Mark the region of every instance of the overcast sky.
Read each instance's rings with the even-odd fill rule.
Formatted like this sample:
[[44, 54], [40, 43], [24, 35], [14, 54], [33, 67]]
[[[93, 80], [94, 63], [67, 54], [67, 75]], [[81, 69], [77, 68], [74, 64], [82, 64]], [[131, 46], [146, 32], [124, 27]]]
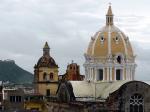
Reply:
[[86, 50], [91, 37], [96, 32], [103, 26], [105, 25], [105, 15], [107, 11], [109, 2], [113, 3], [112, 4], [112, 9], [115, 16], [115, 25], [121, 29], [129, 37], [134, 49], [136, 56], [137, 54], [136, 62], [138, 66], [136, 70], [136, 79], [141, 80], [150, 80], [150, 12], [149, 14], [150, 6], [149, 8], [150, 1], [146, 0], [82, 0], [0, 0], [0, 59], [11, 59], [15, 60], [18, 65], [24, 68], [24, 69], [33, 73], [33, 66], [37, 63], [38, 59], [42, 56], [42, 49], [45, 42], [47, 40], [51, 49], [51, 55], [59, 66], [59, 74], [63, 74], [65, 72], [67, 64], [73, 60], [78, 63], [81, 67], [81, 73], [84, 74], [83, 64], [85, 60], [83, 55]]

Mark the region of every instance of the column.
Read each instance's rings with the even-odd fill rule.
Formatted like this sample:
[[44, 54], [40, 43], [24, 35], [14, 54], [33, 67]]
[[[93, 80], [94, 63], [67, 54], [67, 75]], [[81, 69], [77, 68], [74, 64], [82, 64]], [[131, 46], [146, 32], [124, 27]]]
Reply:
[[103, 69], [103, 81], [107, 80], [105, 78], [106, 73], [105, 75], [105, 68], [101, 68]]
[[87, 73], [87, 80], [89, 80], [90, 72], [90, 68], [88, 66]]
[[93, 68], [91, 68], [91, 80], [93, 80]]
[[94, 80], [94, 68], [92, 70], [92, 75], [93, 73], [92, 77], [93, 82]]
[[131, 80], [131, 71], [129, 67], [129, 80]]
[[125, 71], [123, 67], [122, 72], [122, 80], [126, 79], [125, 78], [125, 74], [124, 71]]
[[107, 81], [109, 81], [110, 71], [108, 66], [107, 69]]
[[95, 81], [97, 81], [97, 69], [95, 67]]
[[128, 66], [126, 69], [126, 80], [128, 80], [128, 73], [129, 75], [128, 70]]
[[90, 80], [92, 80], [92, 68], [90, 68]]
[[91, 77], [91, 68], [89, 68], [89, 81]]
[[132, 66], [130, 69], [130, 78], [131, 76], [130, 80], [132, 80]]
[[95, 79], [95, 68], [93, 68], [93, 82]]
[[110, 67], [110, 81], [112, 81], [112, 67]]
[[126, 80], [128, 80], [128, 68], [126, 68]]

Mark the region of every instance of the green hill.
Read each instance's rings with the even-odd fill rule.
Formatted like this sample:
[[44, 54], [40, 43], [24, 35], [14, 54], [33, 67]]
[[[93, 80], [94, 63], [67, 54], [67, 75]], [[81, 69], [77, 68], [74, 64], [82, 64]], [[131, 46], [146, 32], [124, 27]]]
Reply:
[[11, 60], [7, 60], [3, 61], [0, 60], [0, 81], [8, 81], [12, 83], [22, 84], [27, 83], [32, 83], [33, 79], [33, 74], [32, 74], [29, 72], [22, 69], [22, 68], [15, 64], [15, 61]]

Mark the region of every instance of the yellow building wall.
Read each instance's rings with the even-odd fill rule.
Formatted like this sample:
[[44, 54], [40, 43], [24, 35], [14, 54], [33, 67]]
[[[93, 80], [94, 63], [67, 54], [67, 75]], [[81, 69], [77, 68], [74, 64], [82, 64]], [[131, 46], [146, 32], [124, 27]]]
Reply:
[[39, 81], [44, 81], [43, 78], [43, 74], [45, 73], [49, 75], [51, 73], [55, 74], [53, 76], [53, 81], [58, 81], [58, 68], [50, 68], [46, 67], [42, 67], [40, 68], [39, 69]]
[[125, 54], [125, 47], [123, 43], [123, 41], [121, 37], [119, 37], [119, 41], [117, 43], [115, 39], [117, 35], [117, 33], [116, 32], [112, 32], [111, 35], [111, 44], [112, 42], [111, 49], [112, 47], [112, 52], [114, 55], [118, 53], [122, 53]]
[[[58, 88], [58, 68], [50, 68], [46, 67], [43, 67], [39, 68], [39, 80], [37, 84], [37, 90], [39, 94], [46, 95], [47, 88], [48, 89], [50, 89], [50, 95], [55, 96], [56, 94], [56, 92]], [[44, 80], [43, 77], [43, 76], [45, 72], [48, 76], [48, 79]], [[50, 73], [53, 73], [53, 80], [50, 80]]]
[[58, 83], [48, 83], [46, 84], [38, 84], [38, 89], [39, 87], [38, 91], [40, 94], [45, 95], [46, 95], [46, 90], [49, 89], [50, 89], [50, 95], [55, 96], [56, 94], [56, 92], [58, 88]]
[[29, 101], [27, 102], [25, 102], [24, 107], [24, 109], [28, 110], [37, 109], [41, 112], [48, 112], [48, 110], [45, 105], [46, 104], [38, 102], [34, 102], [30, 101], [32, 102]]
[[97, 41], [96, 42], [94, 48], [95, 46], [94, 51], [94, 55], [95, 57], [102, 56], [106, 56], [108, 53], [108, 49], [107, 51], [108, 47], [108, 43], [107, 38], [108, 40], [107, 36], [108, 38], [108, 33], [103, 33], [103, 36], [104, 40], [103, 44], [99, 44], [101, 43], [101, 39], [100, 41], [102, 34], [100, 34]]

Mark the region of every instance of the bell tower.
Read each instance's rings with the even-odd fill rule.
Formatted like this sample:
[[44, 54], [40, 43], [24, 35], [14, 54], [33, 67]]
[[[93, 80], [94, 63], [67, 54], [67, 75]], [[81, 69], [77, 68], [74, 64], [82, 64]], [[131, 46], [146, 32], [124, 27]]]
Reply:
[[56, 94], [56, 93], [58, 86], [58, 66], [55, 62], [55, 60], [51, 57], [50, 53], [50, 49], [48, 43], [46, 42], [43, 48], [43, 55], [38, 61], [34, 68], [34, 79], [35, 89], [35, 93], [41, 94], [45, 96], [55, 96]]

